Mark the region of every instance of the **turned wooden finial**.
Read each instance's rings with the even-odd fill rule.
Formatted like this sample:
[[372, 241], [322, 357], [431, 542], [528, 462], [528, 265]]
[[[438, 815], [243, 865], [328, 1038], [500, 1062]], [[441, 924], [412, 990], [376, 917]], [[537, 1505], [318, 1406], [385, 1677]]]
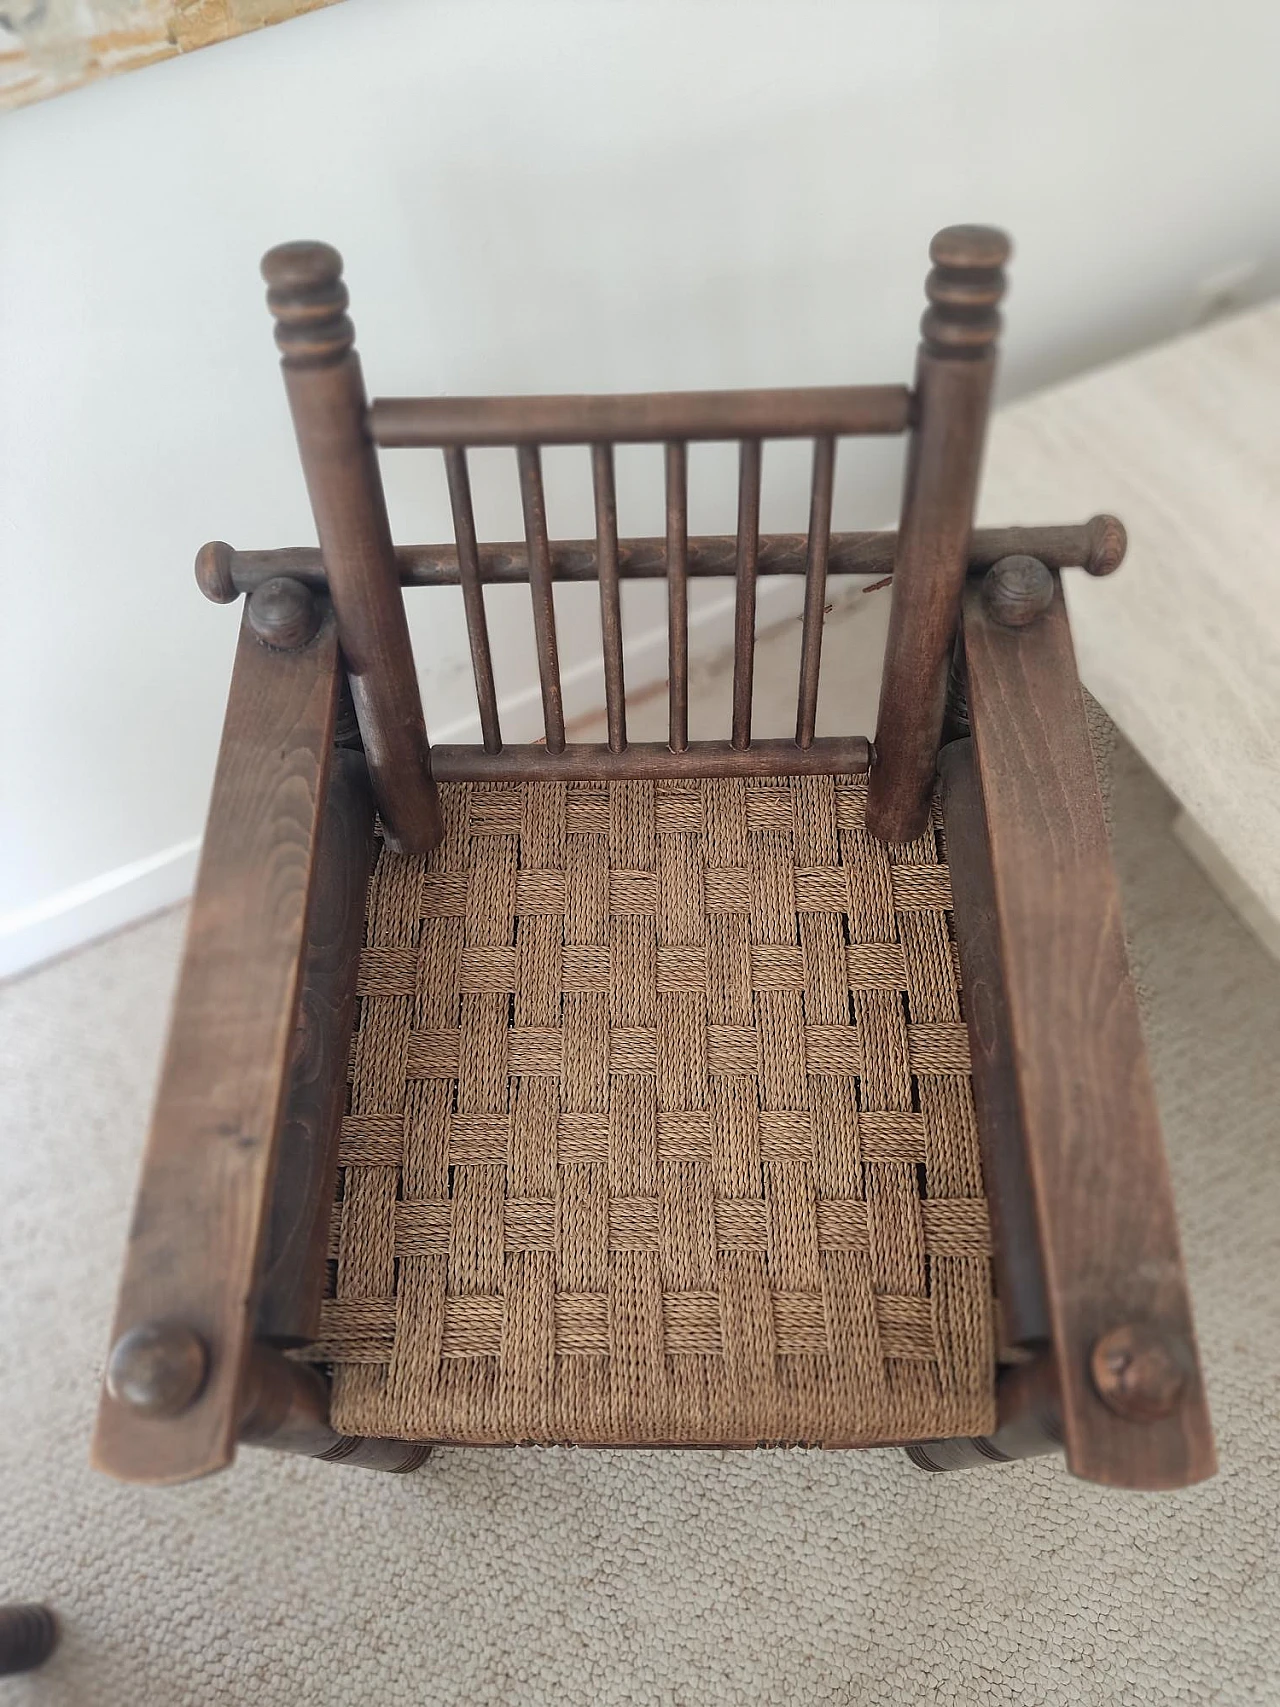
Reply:
[[925, 283], [930, 306], [922, 317], [921, 330], [926, 348], [936, 356], [970, 358], [987, 354], [1001, 330], [998, 308], [1006, 286], [1002, 269], [1012, 250], [1008, 237], [996, 228], [974, 225], [957, 225], [938, 232], [930, 244], [930, 258], [934, 265]]
[[349, 299], [342, 277], [342, 256], [331, 246], [322, 242], [306, 241], [281, 244], [267, 252], [260, 266], [268, 287], [267, 304], [276, 321], [275, 337], [285, 366], [323, 366], [341, 359], [354, 345], [354, 327], [345, 312]]

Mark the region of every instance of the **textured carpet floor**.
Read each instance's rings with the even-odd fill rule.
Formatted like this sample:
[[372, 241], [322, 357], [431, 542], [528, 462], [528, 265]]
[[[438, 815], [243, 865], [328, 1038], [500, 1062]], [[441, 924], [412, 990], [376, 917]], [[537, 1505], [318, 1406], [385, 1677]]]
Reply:
[[1055, 1461], [929, 1478], [895, 1452], [743, 1454], [442, 1450], [413, 1478], [393, 1479], [246, 1452], [231, 1474], [180, 1490], [149, 1492], [113, 1485], [87, 1471], [86, 1446], [123, 1236], [179, 943], [180, 915], [153, 921], [0, 992], [7, 1108], [0, 1131], [0, 1598], [48, 1598], [64, 1618], [63, 1647], [42, 1673], [0, 1684], [0, 1702], [142, 1707], [152, 1703], [633, 1703], [1274, 1702], [1280, 1690], [1280, 1167], [1280, 972], [1224, 908], [1168, 832], [1171, 804], [1133, 757], [1120, 753], [1114, 809], [1117, 848], [1185, 1237], [1222, 1463], [1217, 1480], [1177, 1496], [1110, 1495], [1071, 1480]]

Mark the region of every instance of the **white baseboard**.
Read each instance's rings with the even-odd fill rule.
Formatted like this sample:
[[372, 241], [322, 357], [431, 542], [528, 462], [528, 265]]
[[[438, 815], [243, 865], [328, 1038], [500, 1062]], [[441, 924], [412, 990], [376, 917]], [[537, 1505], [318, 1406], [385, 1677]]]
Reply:
[[200, 838], [193, 838], [65, 889], [34, 905], [0, 917], [0, 978], [10, 977], [113, 932], [186, 899], [192, 890], [200, 849]]
[[[60, 891], [33, 906], [0, 917], [0, 978], [11, 977], [189, 898], [193, 886], [201, 840], [193, 838]], [[733, 646], [733, 594], [729, 593], [690, 614], [691, 653], [700, 666]], [[667, 631], [664, 623], [633, 638], [624, 646], [628, 691], [640, 691], [665, 681], [667, 673]], [[571, 722], [601, 708], [603, 697], [603, 662], [599, 655], [580, 660], [562, 673], [565, 718]], [[798, 576], [761, 579], [757, 597], [758, 633], [801, 612], [804, 584]], [[542, 731], [540, 689], [533, 682], [499, 701], [504, 735], [519, 742], [535, 739]], [[472, 714], [431, 730], [433, 740], [454, 743], [480, 740], [478, 715]]]

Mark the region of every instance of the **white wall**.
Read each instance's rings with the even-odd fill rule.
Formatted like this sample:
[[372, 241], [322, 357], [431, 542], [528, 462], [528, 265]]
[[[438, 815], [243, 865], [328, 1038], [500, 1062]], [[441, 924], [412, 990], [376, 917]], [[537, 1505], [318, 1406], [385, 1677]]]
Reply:
[[[52, 951], [182, 893], [200, 832], [238, 613], [205, 605], [190, 578], [192, 552], [210, 536], [256, 547], [312, 540], [255, 264], [262, 249], [289, 236], [324, 236], [345, 252], [361, 349], [373, 391], [671, 388], [908, 377], [929, 233], [956, 218], [1001, 222], [1017, 239], [1003, 384], [1008, 395], [1180, 328], [1199, 279], [1251, 260], [1258, 294], [1280, 283], [1279, 10], [1267, 0], [1221, 0], [1211, 8], [1117, 0], [901, 0], [845, 5], [737, 0], [593, 5], [547, 0], [349, 0], [348, 4], [11, 115], [0, 122], [0, 516], [4, 548], [3, 885], [9, 965]], [[430, 727], [437, 733], [473, 715], [461, 618], [452, 595], [417, 594], [413, 605]], [[386, 458], [394, 524], [401, 539], [449, 537], [442, 478], [428, 453]], [[837, 525], [879, 525], [893, 512], [897, 447], [867, 446], [843, 455]], [[523, 600], [494, 597], [499, 677], [526, 691], [514, 719], [527, 725], [534, 675]], [[590, 532], [586, 458], [557, 452], [547, 470], [553, 531]], [[718, 531], [732, 526], [732, 464], [712, 449], [694, 461], [693, 525]], [[620, 481], [623, 531], [660, 530], [658, 453], [629, 457]], [[806, 481], [800, 450], [771, 460], [764, 525], [803, 526]], [[479, 519], [491, 538], [520, 533], [513, 475], [497, 463], [477, 471]], [[587, 664], [597, 643], [590, 605], [561, 605], [566, 664]], [[632, 632], [659, 638], [657, 607], [631, 604]], [[576, 703], [596, 693], [585, 669]]]

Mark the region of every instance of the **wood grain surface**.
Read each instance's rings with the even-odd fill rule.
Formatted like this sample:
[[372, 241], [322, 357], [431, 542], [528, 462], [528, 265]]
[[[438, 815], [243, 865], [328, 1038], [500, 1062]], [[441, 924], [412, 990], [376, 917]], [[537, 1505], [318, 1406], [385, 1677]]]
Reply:
[[993, 1260], [1005, 1344], [1016, 1347], [1047, 1346], [1050, 1331], [1005, 991], [987, 830], [971, 740], [954, 741], [943, 749], [939, 765], [956, 943], [960, 959], [964, 1010], [970, 1043], [971, 1073], [983, 1165], [984, 1186], [992, 1224]]
[[[969, 543], [968, 571], [979, 574], [1006, 555], [1022, 552], [1037, 556], [1051, 568], [1084, 567], [1094, 574], [1110, 574], [1124, 554], [1124, 532], [1113, 517], [1095, 517], [1083, 524], [974, 530]], [[197, 580], [213, 602], [224, 602], [274, 576], [287, 575], [322, 588], [326, 579], [319, 550], [304, 547], [236, 551], [222, 542], [210, 542], [197, 558]], [[826, 573], [880, 578], [893, 575], [898, 536], [895, 531], [831, 533]], [[402, 586], [453, 586], [461, 582], [457, 546], [444, 543], [398, 547], [394, 557]], [[528, 549], [523, 540], [478, 544], [480, 579], [485, 584], [524, 584], [530, 579]], [[655, 536], [616, 541], [617, 573], [624, 579], [663, 579], [667, 573], [667, 539]], [[757, 575], [805, 575], [808, 569], [809, 541], [807, 534], [761, 534]], [[689, 538], [687, 572], [693, 578], [734, 577], [738, 548], [735, 534]], [[556, 581], [595, 581], [601, 556], [598, 540], [550, 541], [552, 579]], [[616, 505], [611, 512], [616, 540]], [[608, 456], [608, 446], [596, 448]]]
[[163, 1483], [186, 1480], [223, 1467], [234, 1457], [241, 1379], [253, 1327], [253, 1294], [261, 1254], [283, 1102], [288, 1087], [298, 990], [325, 788], [331, 762], [340, 671], [336, 626], [330, 612], [315, 640], [299, 652], [272, 651], [242, 626], [170, 1033], [129, 1238], [111, 1343], [140, 1322], [170, 1319], [195, 1330], [210, 1350], [209, 1374], [199, 1398], [176, 1418], [145, 1418], [102, 1394], [92, 1456], [97, 1467], [129, 1480]]
[[285, 1346], [313, 1340], [318, 1329], [338, 1159], [339, 1136], [347, 1089], [347, 1068], [354, 1018], [358, 969], [374, 843], [374, 805], [362, 753], [339, 749], [334, 756], [318, 838], [290, 1079], [280, 1133], [256, 1315], [256, 1337]]
[[[1177, 1488], [1213, 1474], [1215, 1457], [1155, 1100], [1124, 942], [1118, 894], [1060, 582], [1048, 613], [1029, 629], [1010, 630], [990, 621], [976, 583], [965, 589], [963, 621], [971, 723], [989, 839], [1009, 1023], [1059, 1381], [1066, 1455], [1071, 1470], [1087, 1479], [1132, 1488]], [[1168, 1416], [1141, 1424], [1118, 1415], [1101, 1400], [1088, 1373], [1093, 1347], [1101, 1336], [1127, 1324], [1154, 1332], [1186, 1370], [1181, 1398]]]

